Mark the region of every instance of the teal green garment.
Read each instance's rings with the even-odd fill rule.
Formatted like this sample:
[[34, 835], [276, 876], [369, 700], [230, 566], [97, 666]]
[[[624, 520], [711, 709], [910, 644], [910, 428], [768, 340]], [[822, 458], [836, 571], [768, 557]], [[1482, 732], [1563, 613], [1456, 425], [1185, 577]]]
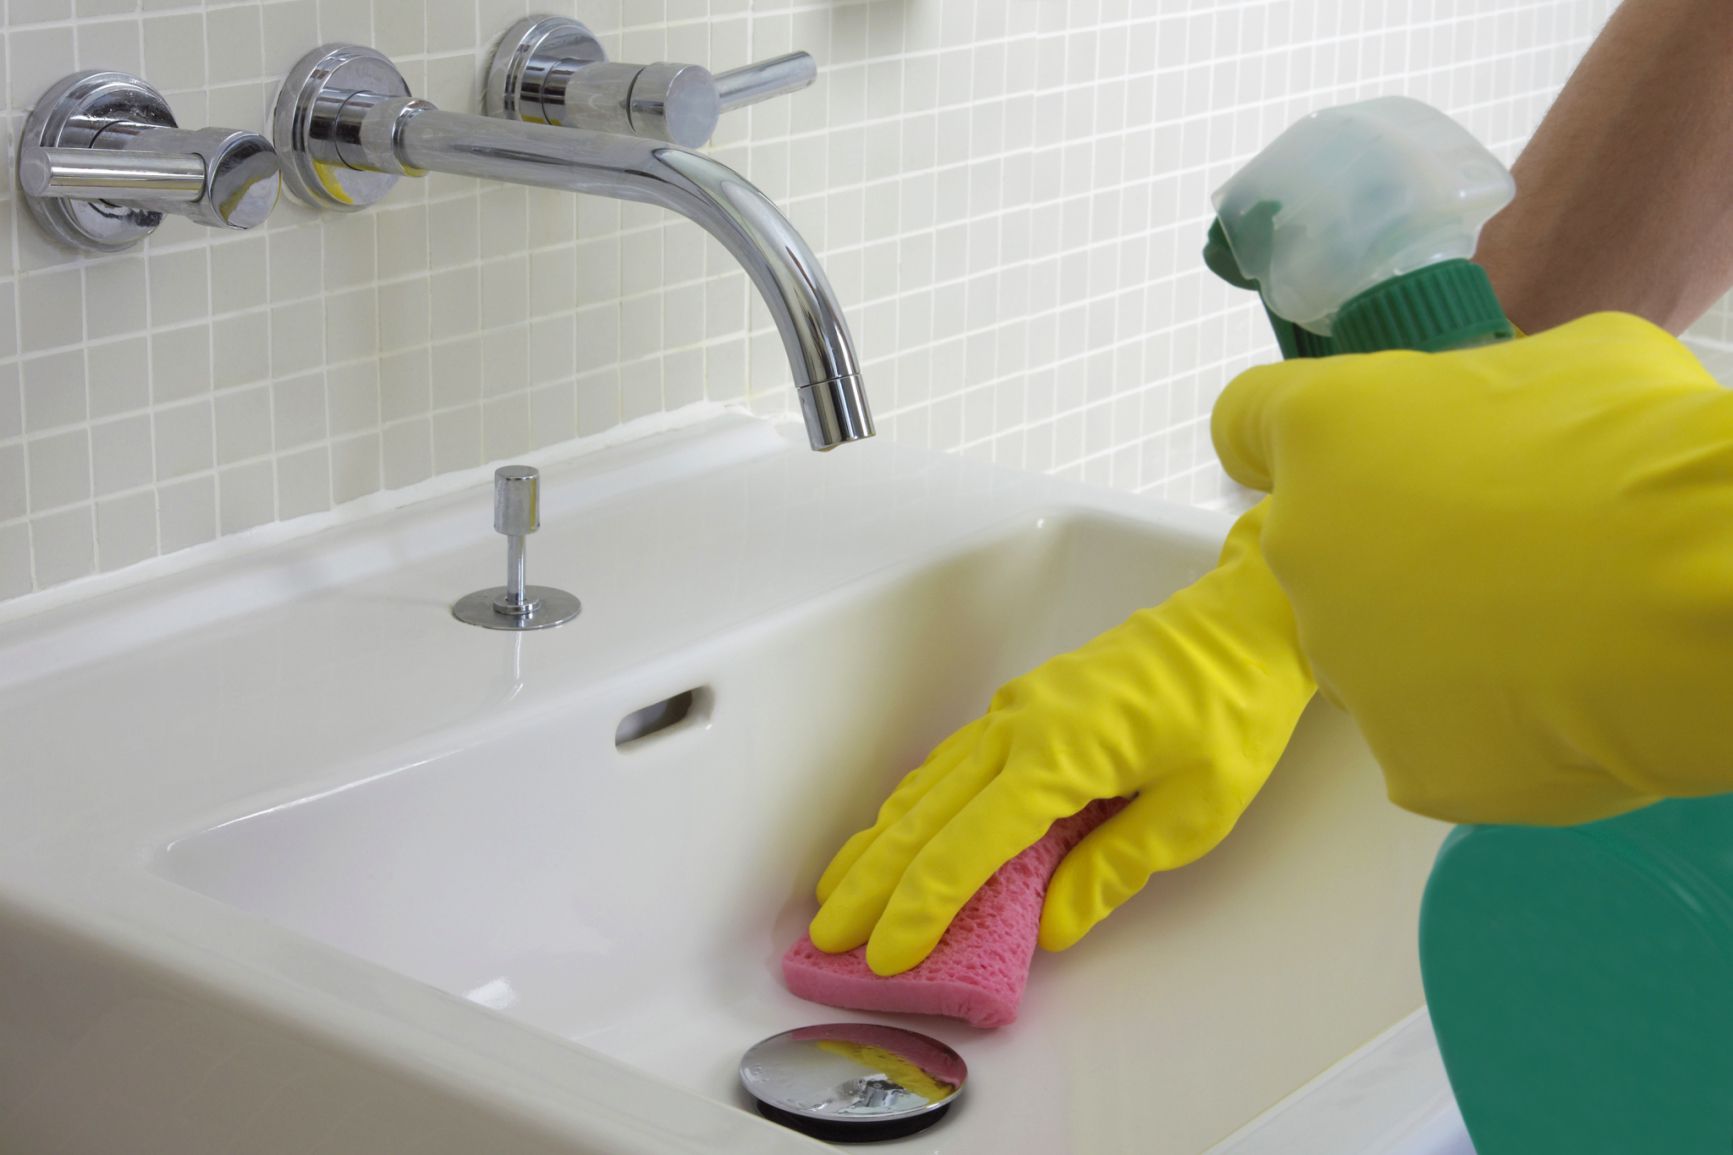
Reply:
[[1478, 1155], [1726, 1155], [1733, 1150], [1733, 795], [1664, 802], [1608, 820], [1564, 828], [1461, 826], [1444, 842], [1427, 887], [1421, 915], [1420, 948], [1426, 995], [1448, 1074]]

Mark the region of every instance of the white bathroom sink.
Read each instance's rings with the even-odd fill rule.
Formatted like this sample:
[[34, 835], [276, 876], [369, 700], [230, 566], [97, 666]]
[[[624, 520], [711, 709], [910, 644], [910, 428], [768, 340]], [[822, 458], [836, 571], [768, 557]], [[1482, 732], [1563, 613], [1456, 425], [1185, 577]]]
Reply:
[[[531, 580], [572, 588], [586, 608], [571, 626], [525, 637], [472, 629], [450, 619], [446, 603], [497, 578], [502, 543], [489, 532], [487, 485], [0, 625], [0, 1149], [91, 1151], [804, 1151], [818, 1146], [756, 1118], [740, 1100], [734, 1067], [747, 1045], [792, 1025], [860, 1017], [799, 1002], [781, 988], [777, 960], [813, 912], [811, 885], [829, 853], [937, 739], [978, 711], [1000, 681], [1155, 602], [1208, 568], [1226, 522], [1214, 516], [877, 442], [815, 456], [771, 426], [730, 417], [545, 469], [542, 532], [530, 541]], [[1419, 892], [1443, 828], [1396, 811], [1346, 719], [1314, 707], [1268, 787], [1227, 842], [1200, 864], [1163, 877], [1072, 952], [1037, 958], [1021, 1021], [994, 1033], [933, 1019], [895, 1019], [951, 1042], [971, 1064], [971, 1088], [949, 1120], [895, 1148], [936, 1152], [1204, 1152], [1421, 1004], [1413, 938]], [[621, 719], [669, 698], [691, 706], [683, 722], [618, 746]]]

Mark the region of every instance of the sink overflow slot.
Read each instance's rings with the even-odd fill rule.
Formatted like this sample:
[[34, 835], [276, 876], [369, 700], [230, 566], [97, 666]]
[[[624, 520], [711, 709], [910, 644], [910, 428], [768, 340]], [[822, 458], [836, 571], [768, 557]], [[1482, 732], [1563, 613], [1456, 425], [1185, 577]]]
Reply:
[[626, 749], [670, 731], [709, 718], [713, 695], [708, 687], [696, 687], [682, 692], [634, 711], [624, 717], [616, 728], [615, 743], [617, 749]]

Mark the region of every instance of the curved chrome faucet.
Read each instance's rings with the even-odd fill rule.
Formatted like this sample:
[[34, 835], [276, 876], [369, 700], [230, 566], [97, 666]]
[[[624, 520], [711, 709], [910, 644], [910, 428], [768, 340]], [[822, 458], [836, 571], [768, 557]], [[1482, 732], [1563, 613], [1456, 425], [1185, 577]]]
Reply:
[[446, 112], [410, 96], [406, 83], [387, 57], [370, 48], [334, 44], [312, 51], [293, 68], [277, 99], [273, 129], [290, 191], [312, 205], [354, 212], [383, 197], [399, 177], [438, 171], [661, 205], [688, 217], [718, 239], [740, 262], [760, 291], [781, 334], [798, 390], [811, 446], [819, 450], [872, 436], [874, 429], [852, 342], [839, 304], [813, 252], [774, 204], [738, 173], [711, 158], [667, 143], [609, 132], [555, 127]]

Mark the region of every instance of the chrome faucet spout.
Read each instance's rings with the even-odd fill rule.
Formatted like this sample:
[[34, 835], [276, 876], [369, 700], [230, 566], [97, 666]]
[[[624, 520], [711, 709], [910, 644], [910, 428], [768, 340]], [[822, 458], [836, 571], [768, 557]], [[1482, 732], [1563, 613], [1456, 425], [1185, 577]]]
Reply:
[[844, 314], [814, 252], [772, 202], [740, 174], [712, 158], [671, 144], [614, 133], [548, 126], [447, 112], [410, 97], [388, 60], [369, 49], [339, 46], [317, 50], [298, 64], [278, 99], [275, 128], [279, 148], [291, 156], [287, 184], [304, 199], [336, 208], [356, 208], [384, 194], [378, 180], [437, 171], [659, 205], [687, 217], [711, 234], [739, 261], [764, 299], [783, 340], [812, 448], [822, 450], [874, 435], [874, 426]]
[[873, 428], [853, 344], [841, 308], [815, 254], [774, 204], [738, 172], [706, 155], [656, 141], [602, 132], [518, 123], [412, 107], [405, 109], [395, 138], [397, 154], [406, 166], [601, 195], [662, 206], [690, 219], [711, 234], [738, 260], [761, 294], [781, 335], [815, 450], [872, 435]]

